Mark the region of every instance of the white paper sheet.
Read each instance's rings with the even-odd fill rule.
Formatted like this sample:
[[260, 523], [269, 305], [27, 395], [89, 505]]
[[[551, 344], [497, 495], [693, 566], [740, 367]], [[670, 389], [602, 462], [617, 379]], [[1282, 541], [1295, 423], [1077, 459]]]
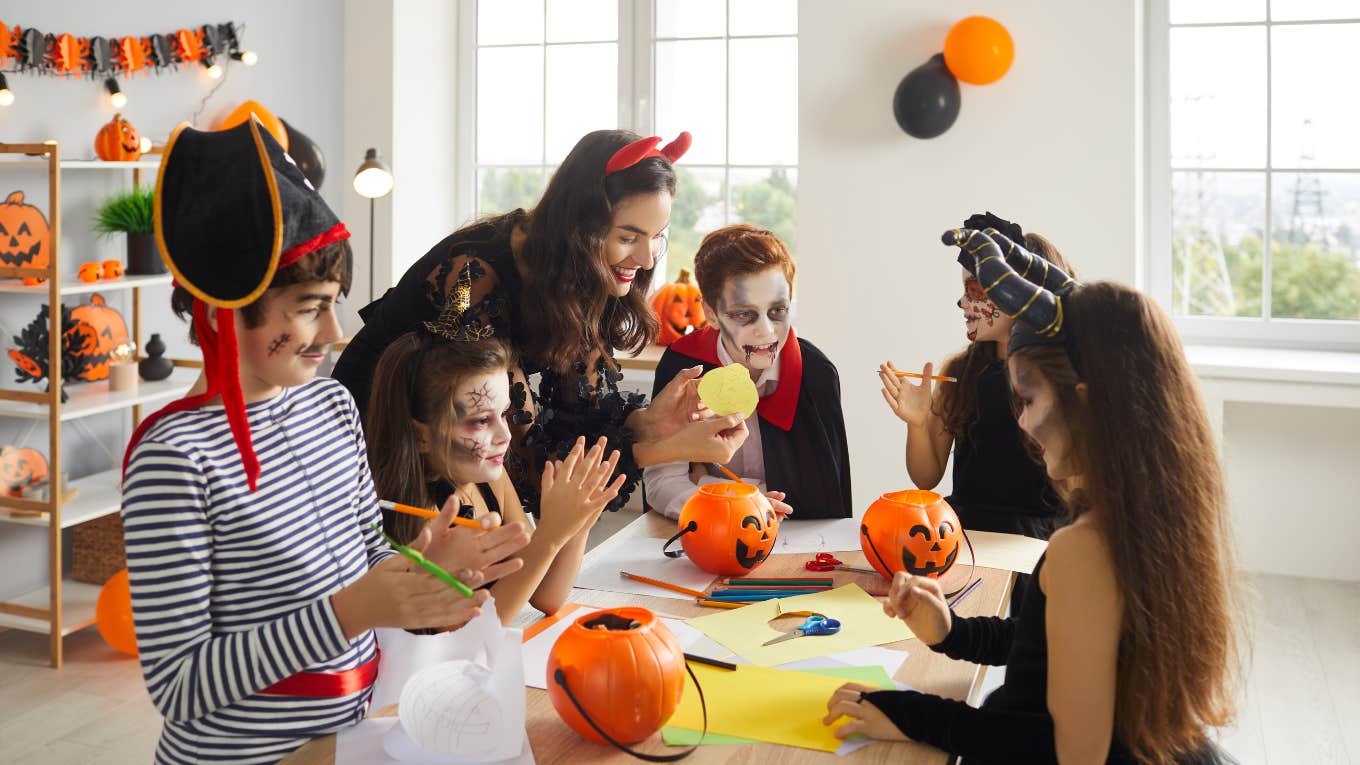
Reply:
[[798, 520], [796, 510], [789, 520], [780, 524], [778, 535], [772, 554], [801, 554], [827, 552], [857, 551], [861, 549], [859, 540], [860, 520], [856, 518], [849, 518], [822, 520]]
[[686, 558], [666, 558], [661, 551], [663, 540], [643, 540], [636, 546], [615, 545], [593, 560], [578, 575], [575, 587], [586, 589], [678, 599], [692, 601], [694, 597], [622, 577], [620, 570], [703, 592], [717, 577], [698, 568]]
[[805, 670], [844, 667], [882, 666], [890, 678], [894, 676], [908, 656], [908, 651], [889, 649], [877, 646], [872, 646], [786, 663], [775, 668], [787, 670]]
[[968, 531], [967, 534], [972, 543], [978, 566], [1030, 574], [1047, 548], [1047, 541], [1019, 535], [981, 531]]
[[[421, 759], [409, 760], [397, 760], [388, 755], [383, 746], [384, 736], [399, 723], [396, 717], [367, 718], [356, 725], [345, 729], [337, 733], [335, 765], [456, 765], [457, 759], [428, 754]], [[526, 733], [523, 739], [521, 752], [515, 757], [502, 761], [495, 765], [534, 765], [533, 753]]]

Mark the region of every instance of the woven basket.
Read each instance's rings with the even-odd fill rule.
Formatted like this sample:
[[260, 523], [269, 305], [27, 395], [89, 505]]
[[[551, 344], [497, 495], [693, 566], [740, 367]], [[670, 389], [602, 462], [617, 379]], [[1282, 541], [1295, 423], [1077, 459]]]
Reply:
[[126, 562], [123, 538], [123, 526], [119, 513], [112, 514], [74, 526], [72, 532], [72, 578], [77, 581], [98, 585], [102, 585], [112, 576], [126, 567]]

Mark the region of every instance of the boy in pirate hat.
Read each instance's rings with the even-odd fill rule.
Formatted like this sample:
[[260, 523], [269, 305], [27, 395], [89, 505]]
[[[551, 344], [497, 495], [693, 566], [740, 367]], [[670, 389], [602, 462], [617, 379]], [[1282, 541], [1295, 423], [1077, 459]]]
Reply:
[[[488, 595], [469, 598], [393, 553], [378, 533], [379, 512], [356, 407], [344, 387], [315, 373], [330, 344], [342, 337], [333, 306], [350, 285], [352, 258], [344, 227], [269, 133], [254, 119], [229, 130], [203, 133], [182, 125], [170, 136], [154, 195], [157, 245], [177, 280], [172, 303], [180, 315], [191, 314], [193, 337], [204, 353], [204, 371], [188, 395], [149, 417], [136, 429], [125, 457], [122, 513], [140, 661], [151, 698], [166, 719], [155, 762], [274, 763], [308, 740], [362, 720], [378, 667], [374, 627], [456, 627], [475, 617]], [[456, 502], [412, 545], [473, 587], [519, 568], [519, 559], [499, 562], [528, 542], [523, 526], [486, 521], [483, 531], [449, 528]]]

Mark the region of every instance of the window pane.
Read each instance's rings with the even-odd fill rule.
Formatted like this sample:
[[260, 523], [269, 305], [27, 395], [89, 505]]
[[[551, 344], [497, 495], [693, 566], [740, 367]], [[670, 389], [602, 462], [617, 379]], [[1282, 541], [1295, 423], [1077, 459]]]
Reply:
[[616, 40], [618, 36], [618, 0], [547, 0], [546, 38], [548, 42], [571, 42]]
[[478, 172], [478, 214], [498, 213], [518, 208], [532, 208], [537, 202], [545, 185], [545, 173], [542, 168], [480, 168]]
[[722, 36], [726, 33], [725, 0], [656, 0], [655, 9], [655, 19], [656, 37], [663, 38], [706, 37]]
[[481, 0], [477, 5], [477, 40], [479, 45], [487, 45], [542, 42], [544, 29], [543, 0]]
[[1356, 0], [1273, 0], [1271, 10], [1271, 19], [1279, 21], [1325, 19], [1351, 19], [1360, 18], [1360, 3]]
[[551, 45], [547, 47], [547, 160], [559, 163], [583, 135], [591, 131], [618, 127], [617, 104], [618, 53], [616, 43], [581, 45]]
[[1238, 316], [1259, 317], [1261, 312], [1263, 245], [1265, 216], [1265, 173], [1174, 172], [1172, 176], [1173, 258], [1173, 310], [1179, 316]]
[[729, 163], [737, 164], [798, 164], [798, 77], [797, 38], [770, 38], [766, 39], [731, 40], [730, 44], [731, 130]]
[[1170, 36], [1170, 84], [1171, 160], [1174, 167], [1263, 167], [1266, 158], [1265, 45], [1265, 27], [1171, 29]]
[[1272, 316], [1279, 318], [1296, 318], [1360, 320], [1360, 174], [1276, 173], [1272, 180]]
[[724, 225], [724, 170], [720, 168], [695, 168], [682, 161], [677, 167], [677, 190], [671, 213], [668, 253], [666, 257], [666, 280], [676, 280], [681, 267], [693, 272], [694, 255], [705, 234]]
[[721, 164], [726, 161], [726, 122], [725, 105], [726, 83], [726, 58], [724, 41], [698, 41], [658, 42], [655, 47], [655, 115], [657, 133], [668, 140], [684, 129], [693, 134], [693, 145], [685, 160], [692, 163]]
[[1281, 167], [1309, 167], [1360, 168], [1360, 102], [1352, 95], [1344, 95], [1338, 91], [1338, 84], [1360, 70], [1360, 24], [1276, 26], [1272, 30], [1272, 164]]
[[730, 220], [754, 223], [770, 229], [781, 238], [796, 257], [797, 210], [797, 169], [757, 169], [741, 168], [730, 170], [731, 200]]
[[779, 35], [784, 34], [795, 35], [798, 31], [797, 0], [729, 0], [729, 35]]
[[[1170, 23], [1192, 23], [1246, 21], [1264, 21], [1266, 12], [1266, 0], [1170, 0], [1168, 6]], [[1278, 14], [1278, 7], [1281, 3], [1277, 1], [1274, 13]]]
[[543, 164], [543, 47], [536, 47], [486, 48], [478, 50], [477, 79], [477, 158], [479, 164]]

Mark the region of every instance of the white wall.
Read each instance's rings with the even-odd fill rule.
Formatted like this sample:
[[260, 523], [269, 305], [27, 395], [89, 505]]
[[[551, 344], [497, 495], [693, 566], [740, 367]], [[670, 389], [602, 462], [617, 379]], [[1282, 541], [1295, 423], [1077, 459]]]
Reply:
[[[800, 12], [799, 328], [839, 365], [850, 444], [856, 509], [862, 510], [880, 493], [909, 486], [903, 462], [904, 427], [884, 406], [873, 369], [886, 358], [908, 368], [944, 358], [967, 343], [955, 302], [961, 290], [955, 250], [939, 244], [939, 234], [985, 208], [1048, 236], [1073, 259], [1084, 277], [1134, 282], [1141, 191], [1137, 176], [1137, 4], [1070, 0], [1022, 3], [982, 0], [963, 8], [947, 2], [905, 3], [898, 0], [802, 1]], [[899, 79], [940, 50], [949, 27], [966, 14], [987, 14], [1005, 23], [1015, 40], [1016, 62], [1003, 80], [986, 87], [962, 85], [962, 110], [953, 128], [937, 139], [917, 140], [900, 131], [892, 117], [891, 100]]]
[[[257, 100], [316, 141], [326, 157], [328, 174], [320, 192], [337, 211], [349, 188], [347, 180], [360, 159], [342, 156], [345, 43], [343, 7], [326, 0], [238, 0], [229, 5], [193, 0], [172, 3], [132, 0], [115, 5], [91, 0], [64, 0], [46, 3], [2, 1], [0, 18], [9, 24], [80, 35], [141, 35], [230, 20], [244, 25], [242, 44], [259, 53], [259, 63], [251, 69], [232, 62], [216, 93], [208, 99], [194, 125], [205, 129], [245, 98]], [[61, 143], [64, 158], [93, 158], [93, 135], [114, 113], [99, 82], [8, 74], [17, 102], [0, 110], [0, 139], [21, 142], [55, 139]], [[130, 102], [121, 112], [144, 134], [161, 143], [178, 122], [191, 119], [215, 83], [188, 67], [121, 82]], [[80, 262], [121, 256], [121, 241], [97, 241], [88, 229], [96, 205], [106, 195], [129, 183], [122, 174], [82, 172], [64, 173], [61, 257], [66, 279], [72, 279]], [[81, 420], [93, 438], [77, 427], [68, 426], [64, 435], [66, 471], [74, 477], [116, 466], [129, 432], [125, 415], [104, 415]], [[9, 562], [0, 597], [11, 597], [45, 582], [45, 531], [0, 523], [0, 559]], [[144, 332], [161, 331], [174, 355], [190, 354], [185, 328], [168, 310], [169, 287], [143, 291]], [[40, 300], [10, 295], [0, 298], [0, 345], [9, 346], [11, 337], [36, 315]], [[46, 205], [46, 174], [6, 172], [0, 184], [5, 191], [24, 188], [29, 201]], [[28, 422], [0, 418], [0, 444], [22, 436]], [[46, 423], [32, 432], [24, 443], [47, 451]], [[131, 321], [125, 292], [109, 299]], [[0, 385], [15, 387], [7, 358], [0, 373]]]

